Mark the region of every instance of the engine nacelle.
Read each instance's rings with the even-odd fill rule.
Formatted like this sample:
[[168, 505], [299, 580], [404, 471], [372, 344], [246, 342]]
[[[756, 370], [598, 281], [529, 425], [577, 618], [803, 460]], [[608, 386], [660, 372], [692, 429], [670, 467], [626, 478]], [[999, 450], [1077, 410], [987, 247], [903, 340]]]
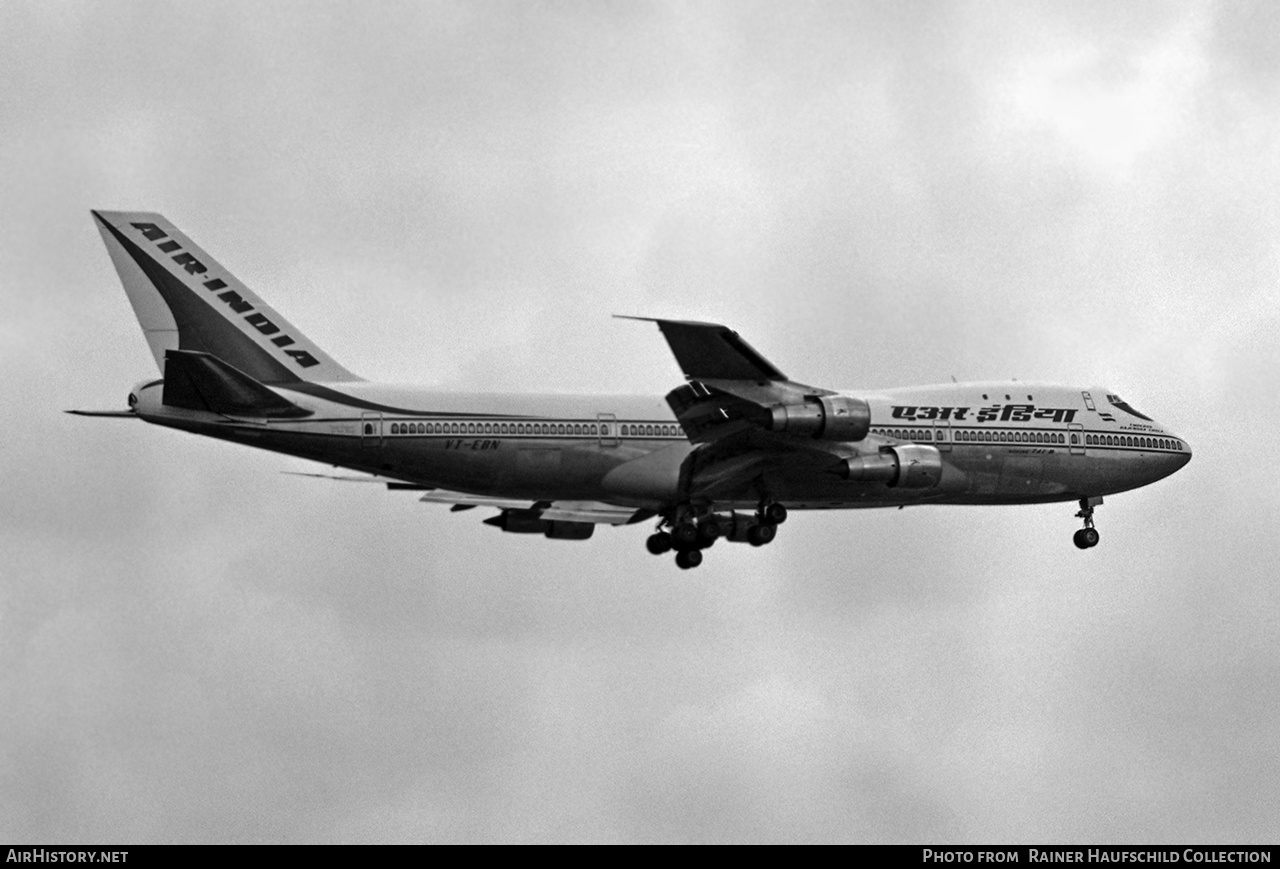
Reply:
[[537, 511], [508, 509], [503, 511], [497, 516], [484, 520], [484, 524], [493, 525], [508, 533], [541, 534], [548, 538], [555, 539], [584, 540], [592, 537], [595, 527], [594, 523], [541, 519]]
[[808, 396], [802, 404], [778, 405], [771, 408], [772, 414], [770, 428], [774, 431], [806, 435], [819, 439], [845, 442], [862, 440], [869, 433], [871, 416], [868, 404], [864, 400], [842, 396]]
[[878, 454], [847, 459], [838, 467], [838, 473], [845, 479], [862, 482], [885, 482], [889, 487], [906, 488], [931, 488], [937, 486], [941, 480], [943, 469], [942, 457], [937, 448], [927, 445], [907, 444], [882, 448]]

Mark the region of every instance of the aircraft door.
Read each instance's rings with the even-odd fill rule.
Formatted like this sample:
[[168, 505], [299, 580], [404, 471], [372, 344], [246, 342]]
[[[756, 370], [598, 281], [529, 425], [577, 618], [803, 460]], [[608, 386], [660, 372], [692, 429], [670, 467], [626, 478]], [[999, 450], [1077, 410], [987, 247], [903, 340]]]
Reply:
[[1068, 423], [1068, 438], [1069, 450], [1071, 455], [1085, 455], [1085, 440], [1082, 424], [1076, 423]]
[[382, 445], [382, 414], [374, 412], [363, 412], [361, 416], [361, 441], [363, 446], [370, 447], [378, 447]]
[[952, 436], [949, 420], [934, 420], [934, 446], [941, 452], [947, 452], [951, 450], [951, 442]]
[[599, 446], [604, 447], [617, 447], [619, 443], [619, 433], [615, 414], [609, 413], [598, 413], [597, 417], [599, 429]]

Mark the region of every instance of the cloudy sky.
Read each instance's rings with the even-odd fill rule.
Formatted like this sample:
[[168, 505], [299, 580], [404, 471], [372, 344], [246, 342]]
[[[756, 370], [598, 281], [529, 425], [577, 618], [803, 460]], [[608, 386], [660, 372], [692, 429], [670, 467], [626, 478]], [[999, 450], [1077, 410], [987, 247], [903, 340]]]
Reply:
[[[1266, 436], [1280, 411], [1280, 70], [1276, 3], [715, 3], [709, 2], [103, 3], [0, 3], [0, 363], [0, 839], [44, 843], [403, 841], [798, 842], [1274, 842], [1280, 806], [1279, 500]], [[89, 208], [160, 210], [346, 366], [370, 379], [419, 381], [451, 390], [665, 392], [682, 379], [657, 330], [613, 312], [726, 321], [793, 378], [843, 388], [1009, 377], [1109, 386], [1189, 440], [1196, 458], [1178, 475], [1100, 507], [1101, 546], [1081, 554], [1071, 544], [1074, 504], [795, 515], [768, 549], [719, 545], [693, 573], [644, 552], [645, 529], [603, 529], [587, 544], [511, 536], [403, 493], [280, 475], [303, 462], [139, 424], [63, 416], [65, 407], [115, 408], [155, 367], [90, 217]]]

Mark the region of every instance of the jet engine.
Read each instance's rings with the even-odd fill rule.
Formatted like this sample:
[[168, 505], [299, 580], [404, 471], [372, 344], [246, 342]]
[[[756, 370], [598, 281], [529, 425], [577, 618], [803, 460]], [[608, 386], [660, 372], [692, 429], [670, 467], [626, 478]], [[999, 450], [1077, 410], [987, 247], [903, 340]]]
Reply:
[[802, 404], [776, 405], [771, 408], [770, 430], [807, 435], [817, 439], [848, 442], [861, 440], [869, 433], [871, 416], [868, 404], [864, 400], [842, 396], [807, 396]]
[[906, 444], [889, 447], [884, 447], [876, 454], [846, 459], [837, 468], [837, 473], [846, 480], [865, 482], [885, 482], [889, 487], [906, 488], [931, 488], [939, 485], [943, 470], [942, 457], [937, 448], [928, 445]]

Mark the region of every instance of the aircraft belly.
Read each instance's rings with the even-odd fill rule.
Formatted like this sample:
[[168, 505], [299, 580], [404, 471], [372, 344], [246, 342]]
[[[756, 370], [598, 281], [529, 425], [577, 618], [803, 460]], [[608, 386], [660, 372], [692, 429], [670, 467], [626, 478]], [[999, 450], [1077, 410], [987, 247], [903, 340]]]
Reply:
[[402, 461], [414, 477], [441, 487], [480, 493], [502, 494], [539, 500], [599, 498], [601, 478], [620, 462], [615, 451], [602, 448], [595, 443], [532, 440], [516, 442], [493, 438], [487, 448], [482, 438], [478, 449], [453, 449], [444, 443], [425, 440], [406, 449]]

